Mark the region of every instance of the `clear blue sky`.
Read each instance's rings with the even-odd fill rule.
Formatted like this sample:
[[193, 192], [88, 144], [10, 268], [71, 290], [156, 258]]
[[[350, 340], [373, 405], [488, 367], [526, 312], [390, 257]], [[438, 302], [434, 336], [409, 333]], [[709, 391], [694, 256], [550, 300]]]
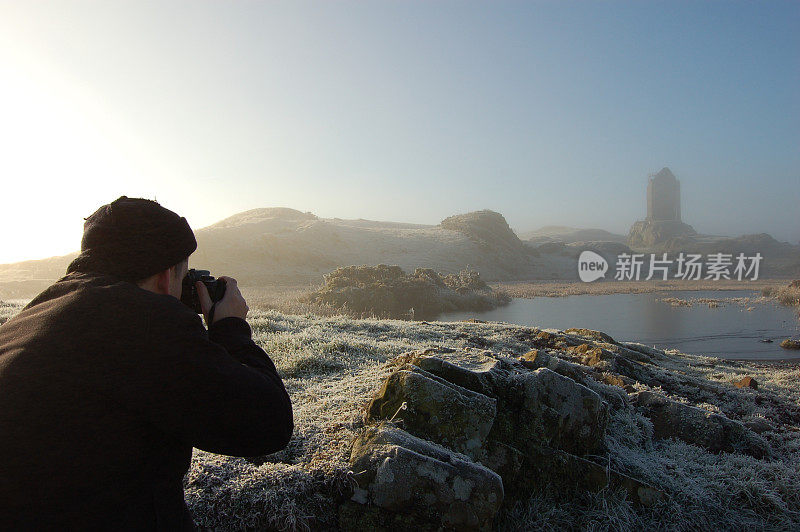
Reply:
[[764, 231], [797, 244], [800, 233], [800, 2], [226, 2], [0, 2], [0, 115], [0, 173], [5, 187], [0, 224], [21, 229], [4, 236], [0, 263], [64, 253], [79, 247], [82, 217], [121, 194], [153, 198], [186, 216], [196, 229], [250, 207], [287, 206], [324, 216], [434, 223], [451, 214], [484, 208], [498, 210], [520, 232], [548, 224], [602, 228], [621, 233], [645, 214], [646, 175], [668, 165], [682, 182], [684, 219], [700, 232], [732, 235]]

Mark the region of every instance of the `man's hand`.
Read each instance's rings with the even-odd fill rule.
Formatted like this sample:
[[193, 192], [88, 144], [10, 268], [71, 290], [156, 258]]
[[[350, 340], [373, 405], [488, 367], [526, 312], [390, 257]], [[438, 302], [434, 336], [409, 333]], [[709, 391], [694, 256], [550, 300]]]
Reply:
[[[225, 294], [221, 300], [216, 303], [213, 319], [214, 323], [226, 317], [236, 317], [245, 319], [249, 309], [245, 300], [238, 289], [237, 282], [233, 277], [221, 276], [217, 279], [224, 279], [226, 284]], [[206, 287], [201, 281], [197, 281], [196, 286], [203, 313], [207, 326], [212, 326], [208, 319], [208, 314], [213, 303]]]

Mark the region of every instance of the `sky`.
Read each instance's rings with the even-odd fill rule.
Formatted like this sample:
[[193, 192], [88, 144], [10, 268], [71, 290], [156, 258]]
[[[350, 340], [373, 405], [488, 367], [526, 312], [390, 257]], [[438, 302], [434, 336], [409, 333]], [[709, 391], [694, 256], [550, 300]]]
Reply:
[[486, 208], [501, 212], [518, 233], [552, 225], [601, 228], [622, 234], [644, 215], [647, 176], [667, 165], [682, 182], [683, 218], [701, 233], [727, 235], [766, 232], [785, 242], [800, 240], [800, 2], [580, 2], [322, 1], [314, 2], [0, 1], [0, 263], [65, 254], [79, 249], [83, 218], [120, 195], [151, 198], [186, 217], [195, 230], [248, 208], [289, 207], [326, 217], [359, 218], [435, 224], [450, 215]]

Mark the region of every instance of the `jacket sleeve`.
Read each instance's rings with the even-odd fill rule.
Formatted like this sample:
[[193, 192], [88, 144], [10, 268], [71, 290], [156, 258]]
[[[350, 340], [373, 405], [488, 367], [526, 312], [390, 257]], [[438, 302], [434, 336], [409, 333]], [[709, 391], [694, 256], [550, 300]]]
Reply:
[[169, 316], [149, 316], [144, 342], [136, 356], [122, 357], [118, 378], [108, 392], [126, 408], [144, 417], [159, 429], [184, 443], [206, 451], [235, 456], [253, 456], [276, 452], [287, 445], [293, 431], [293, 414], [290, 399], [272, 361], [268, 356], [251, 338], [251, 329], [245, 320], [238, 318], [226, 318], [214, 323], [207, 334], [199, 317], [190, 312], [177, 312]]

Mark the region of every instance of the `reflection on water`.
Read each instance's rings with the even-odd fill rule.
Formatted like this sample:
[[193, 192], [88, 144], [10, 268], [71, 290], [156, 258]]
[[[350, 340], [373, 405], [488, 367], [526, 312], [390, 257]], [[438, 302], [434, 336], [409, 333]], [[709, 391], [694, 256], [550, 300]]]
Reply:
[[[484, 312], [460, 312], [444, 314], [438, 318], [442, 321], [455, 321], [470, 318], [560, 329], [582, 327], [606, 332], [617, 340], [638, 342], [663, 348], [676, 348], [683, 352], [735, 359], [782, 359], [799, 357], [800, 353], [779, 348], [780, 340], [800, 334], [800, 325], [796, 310], [771, 303], [752, 305], [753, 310], [747, 311], [745, 306], [729, 302], [718, 308], [710, 308], [704, 304], [696, 304], [691, 307], [673, 307], [659, 300], [668, 297], [687, 299], [706, 298], [753, 297], [758, 295], [751, 291], [702, 292], [677, 291], [666, 293], [636, 294], [588, 295], [553, 298], [516, 299], [508, 306]], [[773, 339], [774, 343], [763, 343], [761, 339]]]

